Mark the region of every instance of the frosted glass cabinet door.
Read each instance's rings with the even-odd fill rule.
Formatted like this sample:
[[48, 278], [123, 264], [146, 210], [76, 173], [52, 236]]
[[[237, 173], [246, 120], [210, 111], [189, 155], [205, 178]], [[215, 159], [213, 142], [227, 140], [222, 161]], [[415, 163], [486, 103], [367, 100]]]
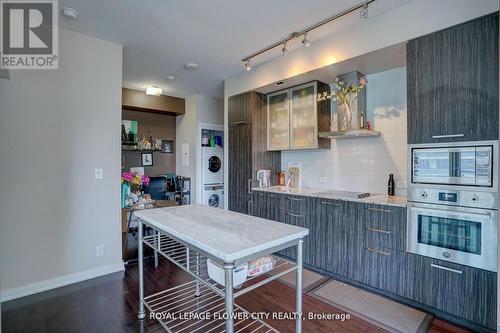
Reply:
[[316, 107], [317, 109], [316, 94], [317, 90], [316, 83], [310, 83], [290, 89], [291, 100], [290, 107], [290, 149], [313, 149], [318, 148], [318, 137], [317, 118]]
[[289, 100], [288, 91], [282, 91], [267, 95], [267, 150], [280, 150], [289, 149]]

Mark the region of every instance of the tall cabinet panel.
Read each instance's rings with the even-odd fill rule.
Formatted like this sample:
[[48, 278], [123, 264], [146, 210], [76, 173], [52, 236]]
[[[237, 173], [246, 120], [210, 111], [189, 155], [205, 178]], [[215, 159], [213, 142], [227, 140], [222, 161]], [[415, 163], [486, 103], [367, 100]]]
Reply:
[[275, 176], [280, 169], [281, 159], [279, 152], [267, 152], [266, 141], [266, 130], [267, 126], [266, 111], [266, 98], [264, 95], [252, 92], [231, 96], [228, 101], [228, 118], [229, 122], [228, 139], [228, 182], [227, 186], [228, 192], [228, 206], [229, 210], [247, 214], [251, 213], [251, 188], [256, 182], [256, 172], [261, 169], [266, 169], [271, 170], [272, 180], [275, 184]]
[[407, 97], [408, 119], [408, 143], [427, 143], [457, 141], [498, 140], [498, 113], [499, 105], [498, 96], [499, 86], [498, 71], [499, 27], [498, 12], [462, 24], [409, 41], [407, 45]]

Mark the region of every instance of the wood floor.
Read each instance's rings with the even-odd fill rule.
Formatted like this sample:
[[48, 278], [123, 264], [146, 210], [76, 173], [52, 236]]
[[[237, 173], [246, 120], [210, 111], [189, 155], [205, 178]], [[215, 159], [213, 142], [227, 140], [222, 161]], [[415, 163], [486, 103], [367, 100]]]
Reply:
[[[11, 301], [2, 304], [2, 333], [24, 332], [46, 332], [50, 333], [65, 332], [163, 332], [161, 326], [155, 321], [148, 319], [141, 321], [137, 320], [137, 265], [128, 266], [124, 273], [117, 273], [45, 292]], [[278, 282], [272, 282], [238, 298], [238, 304], [250, 311], [285, 312], [294, 312], [294, 290]], [[152, 266], [152, 261], [148, 261], [145, 266], [145, 294], [147, 295], [186, 281], [189, 276], [165, 260], [161, 260], [160, 268], [156, 269]], [[304, 321], [303, 332], [381, 332], [383, 331], [362, 319], [351, 316], [350, 320], [342, 321]], [[303, 307], [304, 312], [327, 313], [341, 313], [343, 312], [310, 296], [305, 293]], [[450, 333], [469, 332], [443, 321], [435, 319], [429, 332], [436, 333]], [[282, 332], [294, 332], [294, 322], [290, 320], [272, 320], [268, 323]]]

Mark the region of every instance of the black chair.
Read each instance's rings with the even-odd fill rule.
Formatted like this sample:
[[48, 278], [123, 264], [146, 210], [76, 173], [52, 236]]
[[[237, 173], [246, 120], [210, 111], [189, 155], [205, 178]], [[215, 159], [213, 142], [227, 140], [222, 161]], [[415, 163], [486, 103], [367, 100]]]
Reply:
[[149, 185], [145, 186], [144, 191], [145, 194], [149, 194], [153, 200], [165, 200], [166, 198], [166, 177], [150, 177], [150, 181]]

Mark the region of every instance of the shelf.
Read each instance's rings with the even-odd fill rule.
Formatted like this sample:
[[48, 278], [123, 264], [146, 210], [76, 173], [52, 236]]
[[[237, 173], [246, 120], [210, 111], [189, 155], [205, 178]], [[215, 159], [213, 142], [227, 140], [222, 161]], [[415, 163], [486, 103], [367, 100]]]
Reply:
[[[195, 280], [189, 282], [149, 296], [144, 298], [144, 303], [146, 307], [151, 313], [155, 313], [161, 325], [169, 332], [188, 332], [193, 333], [197, 332], [201, 333], [210, 332], [225, 332], [226, 328], [226, 322], [224, 318], [225, 312], [225, 299], [203, 284], [199, 284], [198, 295], [196, 295], [196, 289], [197, 285]], [[234, 307], [234, 332], [258, 332], [262, 333], [273, 332], [279, 332], [261, 320], [251, 318], [251, 314], [242, 308], [235, 304]], [[187, 315], [191, 316], [187, 318], [181, 317]]]
[[[165, 235], [160, 235], [159, 240], [157, 235], [143, 237], [144, 243], [162, 255], [188, 273], [194, 278], [197, 279], [214, 292], [223, 297], [225, 296], [224, 286], [211, 279], [208, 274], [207, 257], [197, 252], [170, 238]], [[276, 261], [275, 267], [271, 270], [263, 274], [249, 277], [243, 285], [239, 288], [234, 288], [234, 299], [250, 291], [297, 269], [296, 265], [279, 257], [275, 257]], [[258, 278], [265, 276], [263, 279]]]
[[322, 138], [343, 139], [361, 138], [368, 137], [377, 137], [381, 135], [381, 133], [373, 130], [361, 129], [358, 129], [354, 130], [344, 131], [330, 132], [320, 132], [318, 137]]

